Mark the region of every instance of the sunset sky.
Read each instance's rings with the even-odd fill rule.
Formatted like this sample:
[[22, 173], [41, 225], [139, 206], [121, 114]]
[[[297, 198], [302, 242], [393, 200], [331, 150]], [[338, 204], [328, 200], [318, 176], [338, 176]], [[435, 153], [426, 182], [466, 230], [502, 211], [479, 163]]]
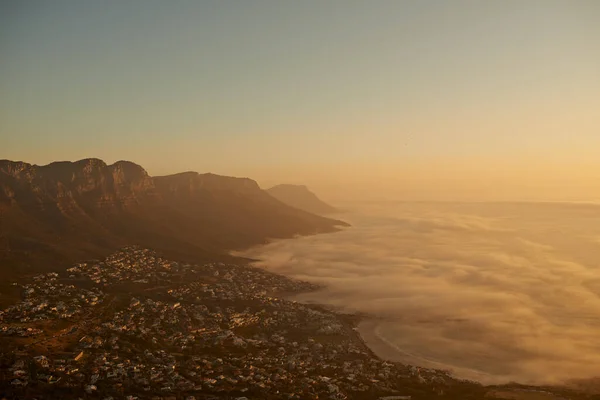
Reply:
[[329, 199], [509, 200], [600, 200], [600, 2], [595, 0], [421, 1], [382, 0], [246, 1], [135, 0], [91, 1], [0, 1], [0, 157], [45, 165], [52, 161], [98, 157], [110, 163], [120, 159], [135, 160], [155, 176], [188, 170], [251, 177], [264, 186], [279, 183], [304, 183]]

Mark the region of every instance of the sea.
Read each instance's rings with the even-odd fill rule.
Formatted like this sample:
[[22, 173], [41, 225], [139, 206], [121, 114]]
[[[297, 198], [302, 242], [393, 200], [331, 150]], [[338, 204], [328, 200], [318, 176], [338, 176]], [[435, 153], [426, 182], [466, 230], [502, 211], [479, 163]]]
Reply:
[[295, 296], [294, 300], [322, 304], [341, 311], [359, 313], [364, 316], [357, 329], [367, 344], [379, 357], [422, 367], [448, 370], [456, 377], [491, 384], [514, 382], [529, 384], [561, 384], [600, 377], [600, 203], [460, 203], [426, 202], [352, 202], [339, 205], [345, 210], [335, 217], [352, 225], [337, 232], [275, 241], [239, 254], [259, 260], [256, 265], [274, 272], [321, 285], [323, 289]]

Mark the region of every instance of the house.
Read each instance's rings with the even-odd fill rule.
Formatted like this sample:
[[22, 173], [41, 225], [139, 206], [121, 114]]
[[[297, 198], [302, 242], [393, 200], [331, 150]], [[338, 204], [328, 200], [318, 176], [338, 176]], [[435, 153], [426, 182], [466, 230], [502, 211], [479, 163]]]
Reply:
[[76, 361], [78, 361], [82, 359], [84, 355], [84, 352], [83, 351], [79, 353], [74, 359]]

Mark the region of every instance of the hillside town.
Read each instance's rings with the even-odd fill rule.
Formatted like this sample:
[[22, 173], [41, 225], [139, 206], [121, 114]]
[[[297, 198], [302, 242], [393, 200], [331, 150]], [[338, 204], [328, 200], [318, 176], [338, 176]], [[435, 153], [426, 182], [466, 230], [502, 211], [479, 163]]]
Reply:
[[319, 289], [313, 285], [289, 279], [254, 267], [216, 263], [196, 265], [166, 260], [147, 248], [127, 247], [105, 259], [76, 264], [63, 273], [49, 273], [35, 276], [20, 285], [22, 300], [0, 312], [0, 333], [3, 339], [0, 358], [1, 394], [7, 398], [159, 399], [376, 399], [483, 398], [486, 389], [478, 384], [454, 379], [446, 372], [412, 367], [380, 360], [366, 347], [354, 329], [355, 317], [284, 299], [280, 294]]

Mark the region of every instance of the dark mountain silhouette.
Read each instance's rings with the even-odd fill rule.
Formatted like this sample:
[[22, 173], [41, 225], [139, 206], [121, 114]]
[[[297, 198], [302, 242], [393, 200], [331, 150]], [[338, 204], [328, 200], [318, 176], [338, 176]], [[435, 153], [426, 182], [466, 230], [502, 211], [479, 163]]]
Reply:
[[338, 210], [319, 199], [319, 198], [304, 185], [281, 184], [266, 190], [269, 194], [282, 202], [291, 206], [314, 214], [325, 215], [337, 212]]
[[45, 266], [53, 269], [57, 264], [100, 256], [122, 245], [137, 244], [156, 249], [172, 257], [187, 258], [195, 260], [230, 260], [227, 251], [263, 243], [270, 238], [278, 238], [332, 231], [346, 223], [325, 218], [296, 209], [280, 202], [261, 189], [254, 180], [188, 172], [168, 176], [152, 177], [139, 165], [124, 160], [109, 165], [98, 159], [86, 159], [75, 162], [56, 162], [43, 166], [0, 159], [0, 209], [3, 214], [0, 236], [4, 235], [10, 251], [0, 249], [3, 264], [18, 267], [20, 272]]

